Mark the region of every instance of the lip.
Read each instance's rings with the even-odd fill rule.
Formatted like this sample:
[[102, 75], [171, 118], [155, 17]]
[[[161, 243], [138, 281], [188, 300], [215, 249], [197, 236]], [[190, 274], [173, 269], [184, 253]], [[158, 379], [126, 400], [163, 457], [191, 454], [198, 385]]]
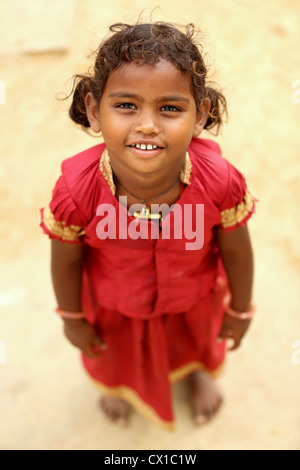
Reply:
[[141, 158], [148, 158], [154, 157], [158, 155], [163, 151], [164, 151], [164, 148], [160, 147], [156, 149], [150, 150], [145, 150], [139, 149], [135, 147], [129, 146], [126, 147], [135, 155]]
[[128, 143], [128, 146], [132, 146], [137, 144], [154, 145], [155, 145], [161, 148], [164, 148], [164, 146], [159, 142], [153, 140], [137, 139], [133, 141]]
[[[140, 139], [135, 141], [128, 144], [127, 146], [134, 155], [144, 158], [149, 158], [154, 157], [160, 154], [160, 153], [166, 148], [162, 146], [157, 142], [150, 140], [146, 140]], [[143, 150], [136, 147], [133, 147], [133, 145], [138, 144], [136, 143], [147, 145], [154, 145], [158, 147], [157, 149], [147, 150]]]

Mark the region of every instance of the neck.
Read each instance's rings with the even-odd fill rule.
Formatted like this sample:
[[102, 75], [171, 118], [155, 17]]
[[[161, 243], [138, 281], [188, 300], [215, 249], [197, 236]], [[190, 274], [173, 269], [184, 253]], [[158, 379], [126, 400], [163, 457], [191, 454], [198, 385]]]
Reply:
[[[137, 196], [141, 199], [145, 200], [164, 192], [174, 184], [174, 187], [177, 178], [179, 179], [180, 172], [184, 163], [184, 160], [179, 162], [177, 166], [173, 165], [173, 168], [167, 168], [158, 172], [144, 174], [131, 171], [126, 168], [126, 170], [118, 166], [117, 167], [111, 162], [115, 183], [121, 190], [121, 186]], [[118, 191], [119, 195], [122, 192], [122, 191]]]
[[145, 199], [135, 194], [134, 194], [126, 188], [119, 182], [119, 184], [122, 190], [123, 190], [131, 196], [137, 199], [139, 199], [142, 204], [144, 204], [148, 205], [153, 201], [158, 199], [164, 196], [172, 190], [177, 184], [179, 180], [179, 179], [178, 175], [175, 180], [172, 184], [172, 185], [168, 187], [164, 190], [150, 197]]

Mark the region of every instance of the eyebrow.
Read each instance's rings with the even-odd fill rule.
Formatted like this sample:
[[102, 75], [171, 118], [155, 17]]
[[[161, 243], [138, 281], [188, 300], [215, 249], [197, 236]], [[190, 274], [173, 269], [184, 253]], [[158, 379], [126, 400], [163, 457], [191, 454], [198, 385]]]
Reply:
[[158, 101], [184, 101], [189, 103], [190, 101], [190, 99], [184, 96], [178, 95], [174, 95], [176, 96], [162, 96], [158, 98]]
[[[143, 101], [143, 98], [139, 95], [123, 92], [114, 92], [109, 94], [110, 99], [111, 98], [116, 98], [114, 97], [121, 98], [128, 98], [137, 99]], [[175, 95], [173, 96], [161, 96], [157, 98], [157, 101], [174, 101], [176, 102], [181, 101], [190, 102], [190, 99], [184, 96], [179, 95]]]

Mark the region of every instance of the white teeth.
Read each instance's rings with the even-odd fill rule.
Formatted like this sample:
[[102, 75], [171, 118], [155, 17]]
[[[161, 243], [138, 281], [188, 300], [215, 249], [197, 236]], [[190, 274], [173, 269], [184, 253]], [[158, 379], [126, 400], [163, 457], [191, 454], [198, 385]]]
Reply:
[[157, 145], [147, 144], [148, 145], [144, 144], [136, 143], [138, 144], [134, 144], [133, 146], [139, 149], [146, 150], [153, 150], [158, 148], [158, 146]]

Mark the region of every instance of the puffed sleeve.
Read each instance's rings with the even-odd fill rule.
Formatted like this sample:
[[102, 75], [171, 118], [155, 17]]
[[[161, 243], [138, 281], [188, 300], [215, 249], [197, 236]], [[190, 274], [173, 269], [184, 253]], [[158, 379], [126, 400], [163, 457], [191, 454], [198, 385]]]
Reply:
[[228, 161], [228, 185], [225, 197], [219, 208], [221, 213], [221, 221], [220, 225], [225, 231], [229, 232], [240, 226], [238, 225], [244, 226], [248, 220], [255, 211], [255, 201], [257, 201], [248, 190], [244, 176], [232, 165]]
[[62, 174], [57, 182], [53, 191], [52, 199], [48, 207], [41, 209], [41, 223], [40, 225], [45, 233], [51, 238], [70, 243], [81, 243], [84, 233], [84, 218], [75, 204], [70, 195], [63, 176]]

